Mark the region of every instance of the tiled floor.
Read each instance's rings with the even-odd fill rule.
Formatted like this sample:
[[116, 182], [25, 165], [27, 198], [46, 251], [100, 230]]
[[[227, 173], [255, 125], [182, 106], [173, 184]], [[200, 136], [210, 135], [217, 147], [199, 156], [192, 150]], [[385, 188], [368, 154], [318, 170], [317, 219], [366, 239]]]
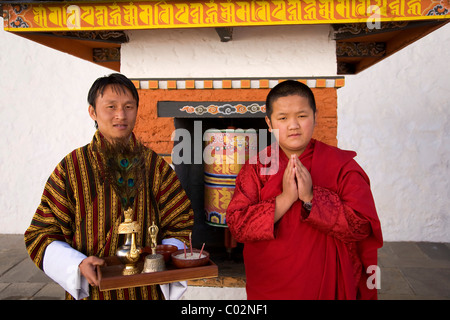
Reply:
[[379, 292], [379, 299], [450, 299], [450, 245], [446, 243], [410, 242], [389, 242], [384, 244], [383, 248], [379, 252], [379, 265], [381, 269], [381, 288]]

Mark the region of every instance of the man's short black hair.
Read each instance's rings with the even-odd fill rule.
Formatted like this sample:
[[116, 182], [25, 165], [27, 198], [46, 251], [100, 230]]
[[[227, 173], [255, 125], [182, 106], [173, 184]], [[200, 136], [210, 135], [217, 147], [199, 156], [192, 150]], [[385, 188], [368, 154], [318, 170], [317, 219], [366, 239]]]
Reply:
[[112, 89], [117, 91], [121, 90], [124, 94], [126, 87], [131, 93], [136, 102], [137, 107], [139, 104], [139, 96], [136, 88], [132, 81], [125, 76], [121, 74], [117, 73], [113, 73], [108, 76], [98, 78], [93, 84], [90, 89], [88, 95], [88, 99], [87, 97], [88, 102], [95, 110], [96, 106], [96, 100], [99, 95], [102, 95], [107, 85], [112, 85]]
[[287, 80], [278, 84], [273, 88], [271, 90], [267, 96], [266, 101], [266, 115], [270, 120], [273, 109], [273, 103], [279, 98], [293, 95], [297, 95], [303, 97], [307, 99], [310, 106], [314, 113], [316, 112], [316, 105], [314, 95], [311, 89], [306, 85], [300, 82], [293, 80]]

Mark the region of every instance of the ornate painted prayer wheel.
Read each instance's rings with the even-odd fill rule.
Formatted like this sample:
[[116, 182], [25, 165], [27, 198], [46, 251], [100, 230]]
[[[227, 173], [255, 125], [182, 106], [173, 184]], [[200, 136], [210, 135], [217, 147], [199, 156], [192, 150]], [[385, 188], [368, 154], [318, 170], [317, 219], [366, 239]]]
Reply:
[[205, 194], [205, 200], [204, 204], [206, 219], [207, 223], [215, 226], [226, 227], [226, 211], [234, 192], [236, 178], [241, 168], [250, 156], [256, 155], [257, 149], [257, 135], [255, 131], [226, 129], [227, 130], [209, 130], [205, 131], [204, 168]]

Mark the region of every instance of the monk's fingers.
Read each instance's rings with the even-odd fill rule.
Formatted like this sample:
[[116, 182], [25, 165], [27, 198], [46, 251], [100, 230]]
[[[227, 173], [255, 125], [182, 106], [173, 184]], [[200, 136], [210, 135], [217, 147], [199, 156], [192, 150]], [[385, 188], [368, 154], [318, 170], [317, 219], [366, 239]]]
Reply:
[[286, 179], [290, 180], [294, 179], [295, 175], [295, 168], [289, 167], [287, 167], [284, 174], [284, 179]]
[[288, 162], [286, 169], [287, 170], [292, 170], [292, 169], [294, 166], [292, 159], [291, 158]]
[[290, 163], [289, 162], [284, 172], [284, 177], [288, 177], [291, 173], [292, 171], [292, 167]]
[[296, 176], [295, 169], [291, 162], [286, 168], [283, 177], [283, 185], [289, 185], [294, 188], [296, 187], [296, 183], [295, 178]]
[[303, 170], [299, 168], [297, 168], [296, 171], [296, 175], [297, 181], [299, 185], [309, 185], [312, 183], [312, 179], [310, 174], [308, 170]]
[[298, 167], [302, 170], [307, 170], [305, 166], [302, 163], [298, 157], [295, 158], [295, 163], [296, 167]]
[[299, 172], [303, 175], [307, 177], [310, 176], [310, 173], [306, 167], [302, 164], [300, 160], [299, 160], [297, 165], [296, 166], [299, 170]]
[[300, 168], [296, 167], [295, 172], [295, 174], [298, 184], [304, 184], [308, 179], [307, 175], [303, 172]]
[[291, 158], [288, 164], [288, 168], [295, 176], [295, 172], [297, 165], [296, 167], [295, 159], [293, 158]]
[[300, 161], [297, 162], [301, 165], [296, 164], [295, 169], [298, 174], [302, 176], [309, 174], [308, 170], [302, 165]]

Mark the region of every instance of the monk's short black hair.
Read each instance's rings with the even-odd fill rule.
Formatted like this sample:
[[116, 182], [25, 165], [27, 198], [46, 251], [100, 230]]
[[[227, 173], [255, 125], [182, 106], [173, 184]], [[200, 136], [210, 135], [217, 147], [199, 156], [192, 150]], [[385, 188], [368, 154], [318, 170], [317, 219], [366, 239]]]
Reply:
[[266, 114], [269, 120], [273, 111], [273, 103], [279, 98], [293, 95], [297, 95], [303, 97], [307, 99], [310, 106], [314, 113], [316, 112], [316, 105], [314, 95], [311, 89], [306, 85], [300, 82], [293, 80], [287, 80], [278, 84], [273, 88], [271, 90], [267, 96], [266, 101]]
[[139, 96], [136, 88], [132, 81], [125, 76], [121, 74], [117, 73], [110, 74], [110, 75], [98, 78], [93, 84], [90, 89], [87, 97], [88, 102], [95, 110], [96, 106], [96, 100], [99, 95], [103, 95], [105, 88], [109, 85], [111, 85], [113, 90], [121, 91], [125, 94], [125, 88], [129, 90], [136, 102], [137, 107], [139, 104]]

